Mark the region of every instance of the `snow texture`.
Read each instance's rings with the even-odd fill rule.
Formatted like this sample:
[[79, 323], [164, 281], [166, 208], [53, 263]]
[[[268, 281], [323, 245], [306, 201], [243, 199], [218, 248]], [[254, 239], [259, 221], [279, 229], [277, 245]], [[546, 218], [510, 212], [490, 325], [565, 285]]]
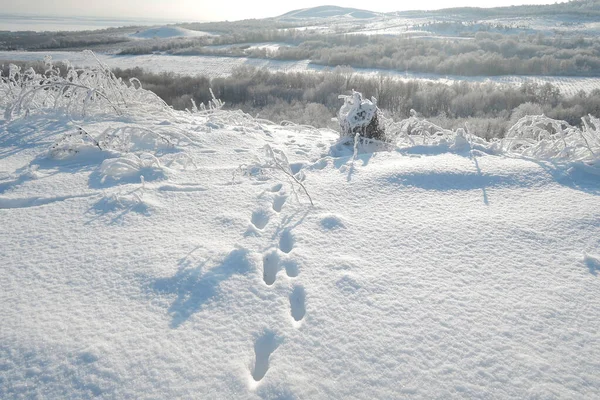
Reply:
[[142, 39], [165, 38], [188, 37], [209, 36], [213, 36], [211, 33], [191, 30], [175, 26], [163, 26], [159, 27], [155, 27], [146, 29], [135, 33], [130, 36], [132, 37]]
[[[336, 132], [292, 125], [282, 126], [212, 106], [194, 113], [176, 112], [157, 105], [130, 106], [120, 116], [92, 106], [83, 121], [73, 122], [63, 111], [43, 106], [0, 122], [0, 398], [239, 398], [243, 399], [386, 398], [598, 398], [600, 394], [599, 294], [600, 290], [600, 178], [595, 174], [598, 130], [591, 118], [585, 132], [589, 153], [573, 127], [553, 127], [545, 120], [535, 118], [550, 132], [516, 135], [524, 144], [482, 142], [467, 131], [445, 132], [417, 117], [388, 126], [396, 141], [380, 146], [370, 142], [345, 143]], [[570, 151], [545, 151], [559, 142]], [[62, 150], [58, 158], [52, 148], [57, 143]], [[299, 182], [313, 199], [313, 207]]]

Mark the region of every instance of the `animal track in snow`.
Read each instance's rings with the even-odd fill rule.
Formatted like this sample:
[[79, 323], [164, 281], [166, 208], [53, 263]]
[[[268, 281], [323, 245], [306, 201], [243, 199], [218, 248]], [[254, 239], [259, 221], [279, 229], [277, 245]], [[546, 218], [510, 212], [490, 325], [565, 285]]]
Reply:
[[285, 229], [282, 233], [279, 242], [279, 248], [282, 252], [286, 253], [290, 253], [292, 250], [294, 246], [295, 240], [289, 229]]
[[286, 271], [287, 276], [291, 278], [297, 277], [299, 274], [299, 268], [298, 263], [294, 260], [287, 260], [283, 262], [282, 263], [282, 264]]
[[301, 321], [304, 317], [306, 313], [305, 301], [306, 299], [306, 294], [303, 286], [297, 285], [299, 286], [295, 286], [289, 298], [291, 310], [291, 314], [295, 321], [297, 322]]
[[255, 352], [255, 364], [252, 372], [252, 376], [255, 381], [258, 382], [262, 380], [268, 371], [269, 367], [269, 359], [271, 355], [278, 347], [281, 343], [282, 339], [273, 332], [271, 331], [266, 331], [256, 340], [254, 348]]
[[346, 227], [341, 217], [332, 214], [328, 214], [323, 216], [319, 223], [322, 229], [328, 231], [334, 231], [340, 229], [345, 229]]
[[297, 163], [291, 163], [290, 165], [290, 169], [293, 175], [295, 175], [299, 173], [300, 171], [305, 165], [304, 163], [299, 162]]
[[283, 185], [282, 183], [279, 183], [275, 185], [269, 190], [274, 193], [276, 192], [278, 192], [282, 189]]
[[265, 283], [270, 286], [274, 284], [279, 267], [280, 258], [277, 251], [271, 251], [263, 256], [263, 278]]
[[282, 208], [286, 201], [288, 196], [284, 195], [277, 195], [274, 199], [272, 208], [277, 212], [281, 212]]
[[253, 212], [251, 219], [252, 224], [258, 229], [262, 229], [266, 226], [269, 221], [270, 217], [267, 211], [263, 210], [257, 210]]
[[320, 160], [314, 163], [311, 167], [312, 169], [321, 170], [322, 170], [327, 167], [328, 163], [327, 159], [320, 159]]

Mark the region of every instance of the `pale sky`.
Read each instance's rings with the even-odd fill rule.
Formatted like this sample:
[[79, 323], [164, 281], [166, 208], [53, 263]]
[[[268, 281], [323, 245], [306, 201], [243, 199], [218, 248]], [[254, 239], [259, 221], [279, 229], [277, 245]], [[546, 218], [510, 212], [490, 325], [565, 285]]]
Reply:
[[347, 0], [343, 1], [327, 0], [298, 0], [292, 1], [270, 0], [263, 1], [201, 0], [101, 0], [97, 1], [75, 0], [0, 0], [1, 13], [72, 16], [97, 16], [115, 18], [154, 18], [165, 20], [171, 19], [184, 21], [205, 20], [235, 20], [253, 18], [273, 17], [295, 9], [326, 5], [334, 5], [364, 9], [379, 12], [414, 10], [428, 10], [460, 6], [489, 7], [525, 4], [550, 4], [556, 1], [542, 0], [425, 0], [406, 4], [396, 1], [370, 0]]

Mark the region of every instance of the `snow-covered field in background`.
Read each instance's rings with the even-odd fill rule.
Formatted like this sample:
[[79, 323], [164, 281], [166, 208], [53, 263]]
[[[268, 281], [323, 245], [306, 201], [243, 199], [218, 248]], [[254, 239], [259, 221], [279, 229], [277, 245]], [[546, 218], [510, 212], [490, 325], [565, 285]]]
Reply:
[[[203, 75], [211, 77], [225, 77], [230, 76], [234, 69], [241, 66], [249, 66], [283, 72], [324, 71], [332, 68], [320, 65], [311, 64], [309, 60], [295, 61], [281, 61], [277, 60], [239, 57], [199, 56], [178, 56], [153, 54], [149, 55], [129, 55], [123, 56], [104, 54], [96, 54], [99, 59], [111, 67], [128, 68], [140, 67], [148, 71], [157, 73], [166, 72], [172, 72], [185, 75]], [[451, 84], [458, 81], [483, 82], [518, 85], [528, 82], [540, 84], [550, 83], [558, 87], [564, 95], [573, 95], [581, 91], [588, 93], [596, 89], [600, 89], [600, 77], [564, 77], [542, 76], [479, 76], [473, 77], [404, 72], [361, 68], [356, 68], [355, 73], [367, 76], [376, 76], [383, 73], [396, 79], [409, 80], [419, 80]], [[97, 63], [95, 59], [83, 53], [67, 52], [44, 52], [0, 51], [0, 65], [9, 61], [42, 61], [46, 54], [51, 55], [55, 61], [70, 60], [74, 65], [83, 66], [93, 66]], [[264, 43], [256, 46], [271, 45]]]
[[289, 44], [285, 43], [269, 42], [259, 42], [255, 43], [242, 43], [219, 45], [210, 45], [205, 47], [209, 49], [225, 49], [242, 48], [250, 50], [255, 49], [265, 49], [269, 52], [276, 52], [279, 48], [284, 47], [294, 47], [294, 45]]
[[162, 26], [160, 27], [155, 27], [142, 30], [130, 35], [132, 37], [138, 39], [170, 38], [183, 37], [190, 37], [211, 36], [215, 35], [207, 32], [191, 30], [175, 26]]
[[[128, 68], [140, 67], [148, 71], [157, 73], [166, 72], [187, 75], [203, 75], [211, 77], [223, 77], [230, 76], [233, 70], [237, 67], [246, 65], [261, 68], [267, 68], [273, 71], [292, 72], [304, 71], [312, 69], [308, 60], [298, 61], [282, 61], [263, 59], [239, 57], [196, 56], [148, 55], [127, 55], [123, 56], [102, 54], [96, 54], [101, 61], [111, 67]], [[83, 53], [61, 52], [46, 52], [42, 53], [26, 52], [0, 52], [0, 63], [4, 60], [26, 61], [43, 60], [44, 54], [50, 54], [55, 61], [70, 60], [74, 65], [85, 66], [94, 66], [97, 61]], [[321, 70], [325, 67], [316, 66], [314, 70]]]
[[60, 31], [83, 31], [105, 29], [113, 27], [140, 26], [175, 23], [180, 21], [174, 20], [166, 20], [142, 18], [110, 18], [92, 17], [60, 16], [48, 16], [0, 14], [0, 29], [8, 31], [49, 31], [53, 32]]
[[[38, 91], [20, 110], [6, 96], [20, 97], [16, 84], [0, 100], [13, 105], [0, 124], [0, 398], [234, 398], [249, 399], [406, 398], [597, 398], [600, 394], [600, 307], [600, 176], [592, 163], [568, 160], [597, 160], [600, 144], [599, 130], [573, 131], [563, 140], [539, 142], [536, 154], [557, 154], [557, 158], [524, 157], [462, 133], [427, 136], [413, 135], [421, 121], [413, 120], [412, 134], [375, 152], [372, 146], [340, 142], [336, 132], [296, 126], [281, 126], [232, 111], [216, 111], [193, 114], [171, 111], [143, 90], [123, 87], [106, 98], [74, 88]], [[520, 129], [504, 149], [527, 147], [528, 120], [522, 119]], [[74, 78], [81, 86], [103, 83], [101, 70]], [[53, 94], [69, 96], [45, 104], [40, 99]], [[72, 112], [70, 118], [48, 105]], [[85, 120], [74, 112], [83, 108]]]

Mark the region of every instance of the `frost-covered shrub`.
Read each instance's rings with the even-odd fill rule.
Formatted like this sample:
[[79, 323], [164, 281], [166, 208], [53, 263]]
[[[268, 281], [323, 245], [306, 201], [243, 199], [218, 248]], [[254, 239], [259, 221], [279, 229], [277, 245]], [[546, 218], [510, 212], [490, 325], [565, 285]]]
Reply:
[[92, 52], [88, 50], [87, 55], [96, 59], [97, 66], [83, 69], [77, 69], [67, 62], [67, 71], [62, 75], [60, 69], [54, 66], [50, 56], [45, 56], [45, 73], [38, 73], [32, 68], [23, 71], [17, 65], [10, 65], [7, 77], [0, 74], [0, 106], [5, 108], [4, 116], [6, 120], [36, 112], [57, 111], [73, 118], [83, 118], [97, 114], [121, 115], [133, 113], [144, 113], [170, 110], [166, 103], [152, 92], [143, 89], [138, 79], [131, 78], [129, 84], [116, 77], [107, 66], [101, 63]]
[[534, 158], [559, 161], [580, 162], [596, 166], [600, 165], [600, 119], [590, 116], [582, 119], [584, 125], [583, 129], [572, 126], [566, 122], [549, 118], [543, 115], [536, 116], [526, 116], [522, 118], [510, 129], [502, 143], [502, 148], [505, 152], [516, 153]]
[[420, 118], [414, 110], [411, 110], [411, 117], [397, 122], [390, 120], [385, 121], [385, 126], [388, 138], [398, 144], [417, 145], [432, 145], [439, 144], [440, 141], [452, 141], [456, 134], [453, 130], [445, 129], [425, 119]]
[[63, 159], [87, 149], [92, 149], [110, 153], [149, 152], [164, 152], [175, 148], [179, 145], [186, 145], [192, 142], [183, 132], [163, 127], [153, 126], [148, 128], [141, 125], [130, 125], [115, 128], [109, 127], [99, 134], [91, 133], [79, 126], [73, 131], [65, 133], [52, 144], [49, 150], [49, 154], [52, 158]]
[[211, 100], [208, 101], [206, 106], [204, 103], [200, 103], [200, 106], [197, 105], [193, 98], [189, 98], [192, 104], [192, 110], [187, 110], [193, 113], [202, 113], [204, 114], [209, 113], [213, 113], [217, 111], [222, 109], [225, 103], [219, 99], [217, 99], [213, 92], [212, 88], [208, 88], [211, 95]]
[[510, 120], [510, 126], [514, 125], [522, 118], [529, 115], [540, 115], [544, 113], [544, 111], [541, 105], [530, 102], [525, 103], [521, 104], [513, 109], [511, 113]]
[[281, 174], [286, 177], [290, 185], [292, 192], [298, 197], [296, 187], [301, 188], [309, 200], [310, 204], [314, 206], [312, 199], [303, 182], [305, 178], [304, 172], [300, 171], [296, 173], [293, 172], [287, 156], [282, 150], [274, 148], [268, 144], [263, 147], [264, 155], [262, 158], [257, 156], [254, 163], [247, 165], [241, 165], [236, 172], [241, 172], [242, 175], [261, 180], [268, 179], [270, 175], [277, 175]]
[[107, 159], [102, 162], [99, 169], [99, 173], [101, 177], [101, 183], [105, 183], [107, 180], [131, 182], [138, 182], [142, 179], [149, 180], [157, 180], [166, 178], [165, 169], [162, 165], [157, 157], [149, 153], [141, 153], [140, 155], [132, 154], [126, 154], [120, 157]]
[[339, 98], [345, 100], [338, 113], [338, 119], [340, 126], [342, 136], [346, 136], [353, 137], [357, 134], [365, 138], [381, 140], [386, 140], [385, 130], [381, 122], [383, 118], [382, 114], [377, 105], [377, 101], [373, 96], [371, 100], [364, 100], [361, 93], [354, 91], [351, 96], [340, 95]]

